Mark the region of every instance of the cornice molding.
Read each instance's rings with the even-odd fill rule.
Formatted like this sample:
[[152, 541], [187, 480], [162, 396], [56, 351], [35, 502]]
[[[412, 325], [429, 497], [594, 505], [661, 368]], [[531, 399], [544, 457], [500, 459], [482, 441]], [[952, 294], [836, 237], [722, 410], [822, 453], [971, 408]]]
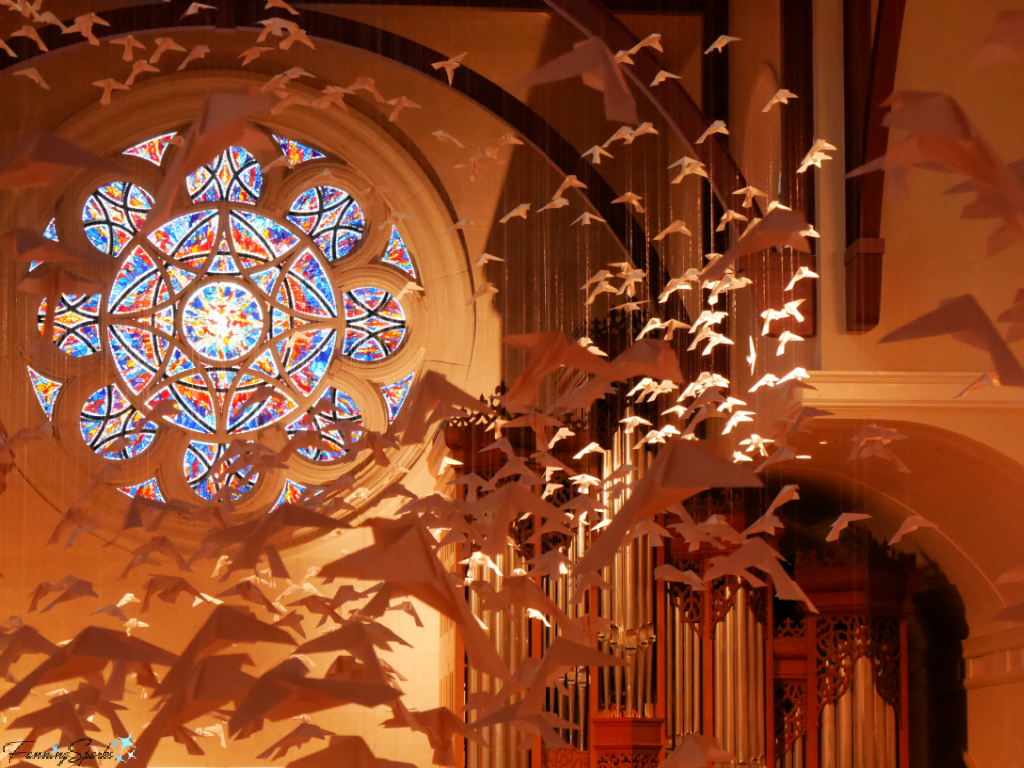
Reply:
[[953, 372], [830, 371], [811, 371], [808, 383], [816, 388], [799, 390], [802, 403], [830, 410], [837, 416], [849, 416], [869, 411], [880, 416], [887, 410], [897, 410], [901, 413], [933, 411], [938, 412], [969, 411], [975, 412], [1017, 410], [1024, 410], [1024, 389], [1012, 387], [992, 387], [972, 391], [960, 398], [954, 397], [978, 377], [977, 373]]

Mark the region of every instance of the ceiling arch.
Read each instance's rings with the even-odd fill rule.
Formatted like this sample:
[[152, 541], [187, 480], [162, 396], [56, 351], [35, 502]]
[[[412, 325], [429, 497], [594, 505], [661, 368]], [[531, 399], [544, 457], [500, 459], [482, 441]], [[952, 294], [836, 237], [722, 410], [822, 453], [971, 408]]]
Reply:
[[[669, 277], [660, 252], [649, 241], [642, 226], [625, 207], [611, 203], [619, 195], [593, 165], [582, 158], [576, 148], [536, 112], [506, 90], [464, 65], [455, 72], [452, 87], [507, 124], [563, 174], [576, 176], [588, 185], [582, 192], [635, 263], [649, 265], [651, 292], [659, 294]], [[639, 70], [629, 73], [643, 95], [664, 116], [682, 142], [708, 165], [713, 194], [724, 206], [734, 190], [746, 184], [724, 142], [716, 135], [702, 145], [693, 145], [694, 132], [701, 133], [710, 123], [682, 87], [671, 82], [662, 87], [665, 95], [655, 94], [642, 80], [657, 69], [655, 59], [644, 49], [637, 59]], [[381, 55], [433, 79], [437, 76], [430, 64], [446, 56], [417, 42], [374, 26], [313, 9], [322, 2], [314, 0], [303, 9], [303, 21], [318, 37]], [[181, 19], [187, 3], [178, 0], [104, 11], [105, 37], [178, 28], [195, 29], [208, 26], [208, 16]], [[607, 45], [630, 47], [638, 40], [606, 10], [591, 2], [557, 3], [555, 8], [586, 34], [599, 34]], [[258, 22], [267, 16], [262, 4], [243, 0], [225, 0], [213, 11], [216, 29], [259, 28]], [[42, 40], [51, 51], [81, 43], [75, 35], [67, 36], [52, 26], [39, 30]], [[35, 43], [25, 38], [10, 39], [9, 44], [19, 58], [8, 61], [7, 67], [42, 54]]]
[[[801, 490], [801, 504], [835, 508], [830, 520], [847, 511], [867, 512], [873, 516], [866, 524], [877, 537], [890, 539], [908, 516], [917, 515], [938, 526], [909, 533], [898, 548], [921, 552], [936, 562], [962, 595], [973, 634], [1003, 627], [994, 617], [1002, 609], [1024, 599], [1024, 593], [1019, 584], [999, 585], [999, 575], [1021, 564], [1020, 541], [1024, 533], [1024, 472], [1018, 462], [986, 445], [949, 430], [916, 423], [885, 420], [884, 425], [907, 437], [888, 446], [910, 472], [905, 472], [877, 457], [850, 461], [850, 447], [866, 423], [860, 419], [819, 419], [811, 432], [802, 436], [798, 446], [812, 458], [775, 465], [766, 473], [779, 481], [799, 483]], [[977, 507], [984, 497], [984, 516]]]

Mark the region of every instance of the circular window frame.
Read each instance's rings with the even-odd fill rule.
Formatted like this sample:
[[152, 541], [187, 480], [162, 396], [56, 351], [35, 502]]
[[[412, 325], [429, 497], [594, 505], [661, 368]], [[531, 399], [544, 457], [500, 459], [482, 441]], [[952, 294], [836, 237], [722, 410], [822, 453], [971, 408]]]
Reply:
[[[390, 425], [379, 387], [397, 382], [412, 371], [417, 378], [430, 368], [440, 369], [458, 386], [469, 377], [475, 333], [475, 314], [470, 305], [472, 290], [468, 259], [458, 238], [444, 234], [453, 223], [442, 197], [414, 159], [367, 115], [333, 108], [320, 112], [291, 110], [280, 117], [261, 116], [250, 121], [268, 132], [304, 142], [329, 154], [329, 158], [308, 161], [289, 169], [276, 166], [263, 174], [264, 191], [256, 207], [275, 219], [286, 221], [292, 202], [313, 180], [345, 189], [362, 208], [366, 222], [363, 237], [350, 254], [330, 264], [361, 265], [374, 280], [354, 281], [340, 272], [331, 276], [341, 316], [344, 292], [359, 284], [371, 284], [395, 295], [412, 279], [404, 271], [380, 262], [390, 235], [391, 200], [402, 200], [400, 233], [416, 260], [416, 281], [426, 292], [409, 292], [400, 299], [407, 323], [406, 336], [396, 352], [376, 364], [350, 360], [331, 366], [320, 387], [337, 386], [357, 400], [367, 429], [384, 432]], [[98, 154], [114, 158], [126, 168], [125, 174], [77, 172], [62, 188], [38, 195], [16, 215], [19, 225], [40, 228], [56, 216], [58, 237], [70, 247], [99, 253], [85, 235], [80, 216], [86, 200], [99, 185], [119, 180], [136, 181], [154, 196], [166, 167], [120, 153], [130, 146], [169, 131], [187, 129], [180, 115], [197, 114], [210, 92], [232, 92], [261, 82], [255, 77], [233, 74], [181, 73], [142, 83], [110, 107], [89, 107], [61, 126], [58, 133]], [[36, 371], [63, 384], [53, 416], [56, 439], [49, 448], [60, 452], [65, 487], [83, 487], [111, 462], [87, 449], [77, 424], [82, 402], [94, 391], [110, 383], [124, 387], [108, 352], [72, 359], [51, 345], [31, 344], [38, 333], [35, 322], [39, 296], [20, 294], [15, 304], [23, 322], [22, 351]], [[116, 489], [156, 478], [167, 499], [188, 499], [200, 505], [176, 464], [183, 445], [198, 435], [174, 427], [159, 430], [150, 447], [134, 458], [116, 461], [111, 483], [98, 489], [89, 505], [103, 517], [121, 518], [115, 511], [130, 502]], [[369, 499], [391, 479], [391, 474], [375, 466], [365, 451], [335, 463], [319, 463], [297, 456], [286, 471], [262, 472], [256, 487], [236, 502], [241, 520], [270, 507], [287, 479], [306, 485], [321, 484], [336, 478], [340, 468], [354, 473], [356, 484], [369, 490]], [[292, 415], [250, 436], [273, 450], [285, 445], [284, 425], [299, 416]], [[45, 491], [54, 484], [30, 471], [29, 479], [58, 510], [67, 506], [63, 487], [55, 494]], [[126, 250], [89, 274], [104, 285], [104, 298]], [[394, 466], [409, 469], [423, 455], [424, 446], [406, 446], [395, 457]], [[22, 404], [26, 409], [38, 408], [30, 385], [25, 384]], [[175, 522], [178, 533], [189, 539], [189, 525]], [[367, 190], [387, 189], [366, 199]], [[110, 120], [110, 110], [118, 110], [118, 120]], [[347, 159], [361, 158], [357, 169]]]

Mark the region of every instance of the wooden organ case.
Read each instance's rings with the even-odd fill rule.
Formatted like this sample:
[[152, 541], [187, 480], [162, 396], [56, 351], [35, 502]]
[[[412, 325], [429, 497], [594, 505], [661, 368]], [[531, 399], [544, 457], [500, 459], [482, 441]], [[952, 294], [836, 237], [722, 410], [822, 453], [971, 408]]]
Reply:
[[775, 664], [776, 764], [785, 768], [905, 768], [909, 765], [907, 624], [917, 583], [914, 555], [897, 555], [859, 529], [843, 533], [842, 546], [797, 553], [795, 576], [820, 613], [794, 612], [776, 619], [774, 644]]
[[[716, 542], [694, 546], [680, 535], [661, 536], [655, 528], [627, 543], [600, 576], [608, 586], [592, 584], [576, 592], [570, 577], [552, 566], [562, 554], [575, 558], [585, 553], [593, 527], [619, 507], [612, 497], [605, 512], [567, 487], [549, 499], [585, 521], [570, 533], [546, 533], [528, 522], [515, 528], [507, 551], [495, 559], [500, 574], [463, 552], [452, 552], [451, 565], [463, 560], [471, 605], [483, 618], [499, 651], [511, 661], [541, 657], [559, 634], [558, 625], [529, 618], [525, 611], [486, 611], [484, 595], [512, 584], [509, 579], [528, 579], [558, 612], [591, 622], [591, 645], [624, 661], [621, 667], [574, 668], [547, 689], [546, 710], [562, 743], [520, 734], [505, 724], [481, 728], [481, 740], [465, 742], [458, 765], [470, 768], [654, 768], [691, 733], [711, 735], [737, 759], [730, 765], [781, 768], [908, 768], [907, 624], [915, 583], [915, 558], [894, 554], [861, 529], [847, 528], [839, 543], [813, 542], [782, 546], [792, 574], [819, 612], [776, 598], [770, 580], [757, 570], [750, 581], [733, 575], [714, 579], [702, 589], [654, 577], [656, 568], [666, 564], [704, 576], [712, 559], [736, 549], [739, 533], [763, 512], [764, 495], [731, 491], [703, 493], [686, 504], [686, 511]], [[444, 438], [462, 473], [493, 479], [506, 458], [497, 451], [478, 452], [495, 440], [485, 421], [451, 423]], [[467, 666], [453, 627], [446, 625], [442, 643], [451, 659], [442, 663], [443, 703], [458, 713], [480, 693], [496, 693], [499, 684]], [[635, 452], [632, 437], [620, 429], [600, 440], [611, 449], [594, 461], [592, 472], [606, 476]], [[505, 433], [521, 458], [541, 475], [544, 468], [527, 459], [535, 447], [527, 430]], [[564, 442], [554, 456], [569, 456], [589, 441], [587, 424], [579, 424], [581, 436]], [[655, 521], [667, 534], [680, 519], [668, 513]], [[543, 564], [543, 575], [530, 578], [522, 574]], [[466, 722], [477, 722], [479, 715], [469, 709]]]

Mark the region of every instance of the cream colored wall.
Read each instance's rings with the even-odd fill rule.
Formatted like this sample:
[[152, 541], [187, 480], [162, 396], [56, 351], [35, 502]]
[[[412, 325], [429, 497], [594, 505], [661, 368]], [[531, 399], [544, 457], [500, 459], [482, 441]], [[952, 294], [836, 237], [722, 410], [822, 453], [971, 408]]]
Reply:
[[[1012, 304], [1016, 291], [1024, 282], [1024, 242], [989, 257], [985, 242], [995, 223], [962, 219], [961, 210], [970, 197], [943, 194], [959, 177], [927, 171], [911, 171], [907, 193], [897, 196], [889, 183], [883, 213], [882, 232], [885, 243], [881, 321], [876, 329], [864, 334], [845, 333], [843, 293], [843, 152], [817, 172], [819, 183], [819, 227], [826, 252], [821, 261], [821, 355], [823, 372], [818, 392], [808, 393], [806, 400], [834, 406], [840, 416], [865, 419], [901, 417], [969, 437], [1004, 454], [1016, 468], [1024, 461], [1024, 392], [1014, 387], [970, 392], [960, 401], [952, 397], [980, 373], [994, 369], [986, 353], [948, 337], [882, 344], [881, 337], [938, 306], [941, 299], [973, 293], [993, 319]], [[947, 0], [938, 3], [908, 0], [896, 79], [896, 90], [941, 92], [953, 96], [1002, 159], [1009, 161], [1024, 155], [1024, 134], [1019, 129], [1024, 112], [1019, 63], [973, 71], [970, 60], [992, 26], [996, 12], [1003, 7]], [[823, 3], [815, 6], [818, 35], [816, 96], [822, 97], [817, 118], [817, 134], [842, 147], [841, 59], [835, 52], [841, 49], [841, 3]], [[1004, 546], [1007, 557], [1015, 556], [1015, 543], [999, 538], [989, 526], [975, 525], [956, 533], [958, 544], [984, 564], [985, 553]], [[915, 512], [930, 518], [943, 512], [921, 508]], [[904, 481], [908, 492], [920, 481], [908, 476]], [[1024, 345], [1011, 345], [1018, 355], [1024, 354]], [[1007, 514], [1024, 512], [1016, 503]]]
[[[994, 317], [1012, 304], [1017, 289], [1024, 279], [1024, 242], [991, 257], [986, 254], [986, 240], [995, 223], [961, 218], [961, 212], [970, 195], [945, 195], [944, 191], [960, 181], [956, 176], [928, 171], [914, 171], [905, 194], [897, 195], [889, 183], [883, 212], [882, 233], [886, 241], [881, 320], [878, 328], [862, 336], [843, 332], [843, 306], [837, 300], [823, 319], [823, 367], [839, 370], [985, 371], [993, 367], [985, 354], [963, 343], [950, 343], [948, 338], [891, 344], [877, 343], [886, 333], [938, 306], [939, 299], [972, 292]], [[899, 91], [935, 91], [951, 95], [1004, 162], [1024, 156], [1024, 133], [1019, 129], [1024, 116], [1019, 64], [1005, 64], [972, 71], [970, 61], [992, 26], [997, 12], [1004, 8], [1024, 8], [1022, 3], [977, 4], [961, 0], [907, 1], [895, 88]], [[840, 201], [843, 167], [840, 153], [817, 174], [831, 197]], [[815, 74], [830, 76], [819, 88], [841, 94], [841, 60], [823, 51], [832, 66], [819, 66]], [[825, 131], [841, 129], [832, 108], [818, 120]], [[833, 264], [837, 284], [841, 277], [838, 258]], [[831, 39], [821, 46], [835, 46], [835, 32], [830, 29]], [[834, 18], [834, 8], [821, 13]], [[833, 132], [820, 132], [832, 141]], [[836, 256], [842, 247], [836, 240]], [[833, 215], [843, 215], [838, 206]], [[1014, 351], [1024, 353], [1019, 343]]]
[[[993, 621], [994, 612], [1023, 598], [1019, 589], [994, 583], [1001, 573], [1024, 560], [1017, 529], [1024, 509], [1020, 494], [1012, 492], [1024, 470], [1024, 390], [1005, 388], [970, 392], [960, 401], [952, 397], [978, 375], [994, 368], [987, 354], [949, 337], [885, 344], [878, 343], [884, 335], [938, 306], [941, 299], [973, 293], [993, 319], [1011, 305], [1024, 280], [1024, 242], [989, 257], [985, 242], [995, 222], [964, 220], [960, 214], [970, 196], [943, 194], [961, 178], [928, 171], [911, 171], [907, 193], [898, 196], [888, 184], [881, 227], [885, 243], [881, 319], [877, 328], [865, 334], [845, 333], [843, 250], [846, 242], [844, 228], [841, 2], [815, 3], [817, 135], [839, 146], [834, 160], [815, 172], [819, 183], [817, 228], [822, 233], [820, 374], [807, 402], [832, 410], [844, 420], [832, 426], [853, 435], [864, 422], [890, 423], [910, 434], [914, 444], [894, 445], [894, 451], [914, 463], [914, 474], [901, 476], [884, 468], [816, 464], [836, 486], [865, 484], [876, 491], [878, 533], [889, 536], [903, 516], [919, 513], [940, 527], [900, 546], [919, 549], [937, 562], [956, 585], [965, 602], [972, 638], [964, 647], [967, 670], [969, 749], [978, 766], [1008, 765], [1019, 761], [1024, 689], [1018, 661], [1022, 644], [1016, 625]], [[1004, 162], [1024, 156], [1024, 94], [1019, 63], [972, 71], [969, 63], [1002, 8], [1024, 8], [1020, 2], [976, 3], [961, 0], [907, 0], [895, 90], [936, 91], [952, 95]], [[992, 455], [965, 456], [944, 470], [943, 455], [946, 445], [963, 447], [967, 454], [992, 450]], [[1016, 342], [1013, 352], [1024, 355], [1024, 346]]]

